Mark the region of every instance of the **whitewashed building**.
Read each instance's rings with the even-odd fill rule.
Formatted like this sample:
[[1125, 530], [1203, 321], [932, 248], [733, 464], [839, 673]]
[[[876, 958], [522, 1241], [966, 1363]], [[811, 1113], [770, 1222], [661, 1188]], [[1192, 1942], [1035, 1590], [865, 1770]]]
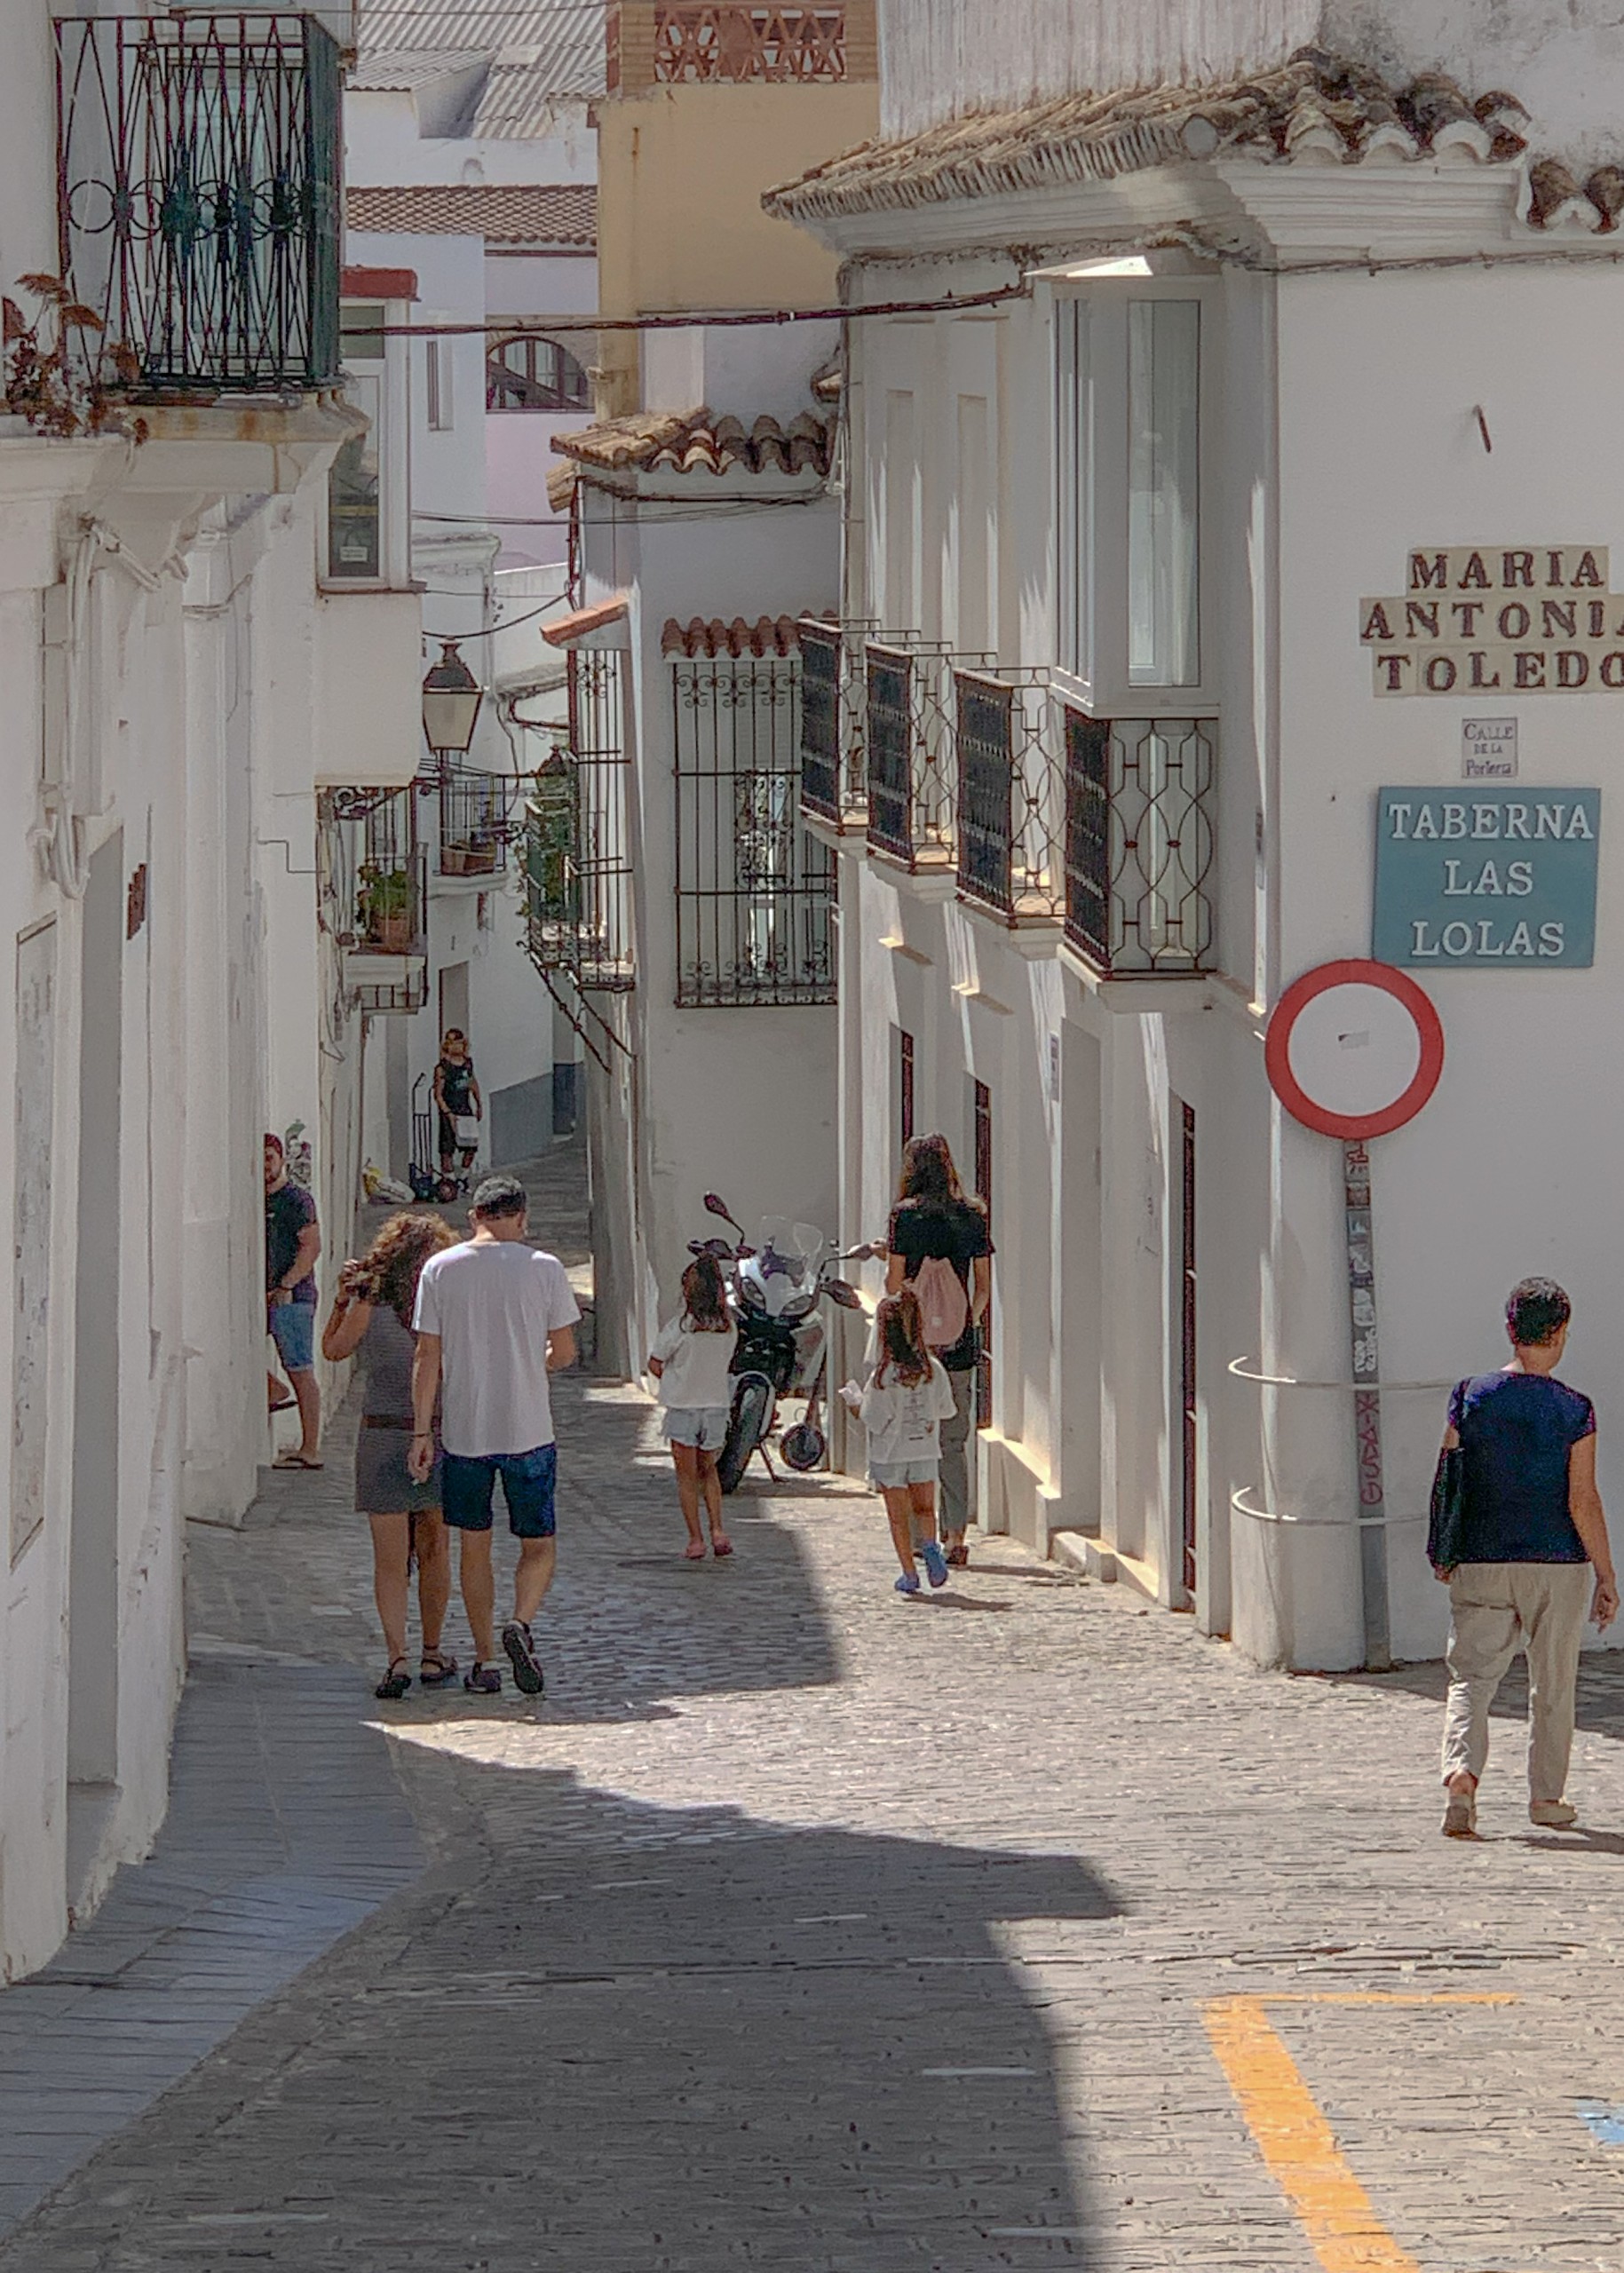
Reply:
[[[1049, 1548], [1058, 1538], [1266, 1662], [1332, 1669], [1383, 1655], [1415, 1659], [1439, 1652], [1446, 1605], [1423, 1562], [1425, 1506], [1448, 1381], [1500, 1362], [1504, 1292], [1530, 1271], [1559, 1277], [1577, 1304], [1567, 1374], [1601, 1404], [1603, 1483], [1619, 1490], [1610, 1356], [1624, 1338], [1624, 1234], [1611, 1200], [1618, 1093], [1609, 1009], [1624, 975], [1624, 887], [1612, 804], [1624, 630], [1605, 550], [1624, 541], [1607, 415], [1624, 318], [1615, 230], [1624, 202], [1624, 64], [1607, 9], [1528, 0], [1479, 20], [1440, 0], [1407, 4], [996, 8], [979, 0], [882, 0], [882, 134], [766, 197], [844, 262], [846, 539], [840, 626], [819, 650], [827, 697], [809, 717], [803, 800], [840, 862], [842, 1231], [871, 1234], [883, 1218], [903, 1136], [940, 1127], [990, 1205], [998, 1258], [978, 1479], [984, 1523]], [[1362, 1534], [1356, 1477], [1342, 1148], [1286, 1114], [1264, 1075], [1264, 1026], [1287, 985], [1321, 963], [1376, 954], [1407, 963], [1443, 1018], [1443, 1081], [1420, 1117], [1371, 1145], [1385, 1453], [1385, 1524]], [[1570, 830], [1599, 791], [1600, 834], [1560, 876], [1537, 843], [1466, 861], [1444, 841]]]
[[[540, 1151], [572, 1122], [577, 1040], [527, 961], [514, 837], [526, 799], [518, 780], [546, 761], [562, 717], [563, 661], [542, 641], [541, 624], [565, 596], [568, 524], [547, 498], [551, 438], [590, 408], [590, 336], [578, 328], [597, 309], [595, 147], [587, 110], [605, 85], [603, 12], [547, 0], [470, 6], [442, 0], [370, 0], [358, 12], [359, 53], [345, 97], [347, 289], [353, 335], [401, 372], [398, 413], [410, 468], [403, 538], [422, 594], [426, 667], [450, 637], [486, 692], [472, 747], [464, 756], [424, 758], [424, 790], [372, 824], [396, 829], [413, 879], [422, 879], [420, 1014], [378, 1022], [369, 1048], [368, 1149], [397, 1175], [438, 1157], [431, 1084], [444, 1027], [469, 1033], [486, 1108], [481, 1160], [513, 1160]], [[547, 322], [576, 326], [550, 337]]]
[[[347, 1241], [355, 1174], [358, 1040], [333, 941], [318, 928], [315, 802], [321, 784], [406, 778], [416, 762], [416, 598], [326, 590], [327, 469], [358, 426], [338, 390], [338, 46], [319, 16], [104, 15], [54, 24], [42, 0], [12, 9], [1, 96], [0, 278], [8, 302], [0, 440], [0, 751], [11, 819], [0, 862], [12, 974], [0, 994], [0, 1062], [13, 1104], [0, 1119], [0, 1176], [12, 1222], [0, 1362], [11, 1387], [12, 1453], [3, 1479], [7, 1581], [0, 1604], [0, 1975], [41, 1965], [124, 1862], [145, 1852], [165, 1811], [170, 1728], [185, 1666], [181, 1586], [185, 1519], [239, 1520], [267, 1453], [260, 1133], [285, 1129], [320, 1195], [330, 1252]], [[234, 243], [228, 273], [199, 253], [200, 216], [174, 179], [150, 232], [112, 194], [133, 152], [186, 147], [203, 180], [247, 165], [251, 187], [291, 189], [294, 210]], [[66, 259], [67, 289], [105, 327], [67, 314], [71, 355], [59, 364], [52, 285]], [[232, 119], [253, 130], [234, 160], [219, 143]], [[58, 133], [70, 202], [58, 211]]]

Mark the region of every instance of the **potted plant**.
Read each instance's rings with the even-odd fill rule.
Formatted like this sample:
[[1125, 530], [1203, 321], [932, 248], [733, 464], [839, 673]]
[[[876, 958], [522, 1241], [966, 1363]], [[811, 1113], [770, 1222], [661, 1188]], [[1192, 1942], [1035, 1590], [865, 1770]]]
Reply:
[[363, 863], [358, 874], [357, 918], [366, 944], [384, 953], [406, 954], [412, 945], [411, 879], [405, 868], [384, 870], [378, 863]]

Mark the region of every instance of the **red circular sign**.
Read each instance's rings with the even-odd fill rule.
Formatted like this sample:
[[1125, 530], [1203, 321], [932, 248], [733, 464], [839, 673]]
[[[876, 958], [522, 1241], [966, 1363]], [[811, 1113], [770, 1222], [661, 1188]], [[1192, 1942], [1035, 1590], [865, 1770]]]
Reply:
[[1280, 997], [1269, 1020], [1264, 1061], [1272, 1089], [1292, 1116], [1318, 1134], [1359, 1141], [1391, 1132], [1412, 1120], [1431, 1097], [1441, 1074], [1446, 1048], [1441, 1023], [1432, 1001], [1405, 971], [1373, 960], [1345, 959], [1323, 965], [1297, 978]]

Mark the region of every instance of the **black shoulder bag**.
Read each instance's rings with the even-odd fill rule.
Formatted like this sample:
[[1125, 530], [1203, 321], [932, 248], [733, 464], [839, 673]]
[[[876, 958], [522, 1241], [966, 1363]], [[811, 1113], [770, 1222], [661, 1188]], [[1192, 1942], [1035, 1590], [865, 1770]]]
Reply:
[[1427, 1549], [1429, 1562], [1436, 1571], [1446, 1573], [1463, 1559], [1465, 1524], [1465, 1483], [1463, 1446], [1459, 1445], [1441, 1449], [1432, 1485]]

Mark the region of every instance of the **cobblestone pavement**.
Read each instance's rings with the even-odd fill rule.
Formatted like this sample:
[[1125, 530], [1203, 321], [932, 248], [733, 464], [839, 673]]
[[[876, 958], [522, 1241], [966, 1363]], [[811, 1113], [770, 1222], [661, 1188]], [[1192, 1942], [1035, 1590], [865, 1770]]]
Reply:
[[1291, 1682], [1258, 1674], [1121, 1589], [1084, 1585], [996, 1540], [936, 1599], [897, 1600], [877, 1502], [838, 1482], [813, 1478], [735, 1501], [733, 1563], [686, 1565], [665, 1455], [634, 1391], [577, 1381], [560, 1389], [562, 1575], [544, 1620], [547, 1699], [432, 1697], [378, 1707], [366, 1540], [346, 1506], [341, 1432], [322, 1477], [275, 1477], [243, 1534], [202, 1534], [193, 1552], [194, 1628], [217, 1662], [265, 1675], [267, 1711], [301, 1678], [341, 1726], [381, 1728], [428, 1850], [424, 1872], [273, 1995], [91, 2158], [0, 2249], [0, 2273], [339, 2273], [427, 2266], [454, 2273], [965, 2273], [1074, 2263], [1118, 2273], [1214, 2267], [1357, 2273], [1620, 2273], [1624, 2260], [1624, 2087], [1619, 2070], [1624, 1695], [1605, 1665], [1588, 1674], [1573, 1784], [1594, 1826], [1579, 1836], [1533, 1833], [1519, 1805], [1520, 1731], [1501, 1721], [1478, 1845], [1438, 1839], [1433, 1672], [1374, 1680]]

